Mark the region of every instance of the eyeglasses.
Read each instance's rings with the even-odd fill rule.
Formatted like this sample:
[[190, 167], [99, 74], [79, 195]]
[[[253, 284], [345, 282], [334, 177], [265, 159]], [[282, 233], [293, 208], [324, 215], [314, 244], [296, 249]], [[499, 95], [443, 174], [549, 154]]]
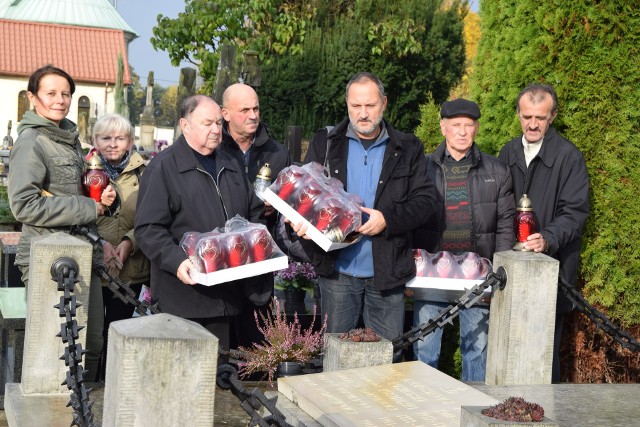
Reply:
[[106, 143], [111, 142], [115, 140], [118, 143], [125, 142], [129, 140], [130, 139], [126, 136], [118, 136], [114, 137], [110, 136], [101, 136], [98, 138], [101, 142]]

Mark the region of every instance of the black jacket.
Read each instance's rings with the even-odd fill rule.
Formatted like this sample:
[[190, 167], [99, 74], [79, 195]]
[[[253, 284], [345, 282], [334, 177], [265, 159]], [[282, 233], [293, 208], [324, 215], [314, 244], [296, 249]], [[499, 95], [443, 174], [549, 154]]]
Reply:
[[[290, 154], [287, 148], [282, 144], [269, 137], [267, 125], [260, 123], [257, 129], [254, 142], [249, 154], [249, 161], [247, 167], [245, 165], [242, 152], [233, 138], [228, 131], [228, 122], [223, 123], [223, 136], [221, 149], [235, 158], [244, 170], [251, 184], [253, 184], [259, 171], [265, 163], [269, 163], [271, 171], [272, 182], [274, 182], [280, 171], [291, 164]], [[276, 211], [275, 213], [266, 217], [268, 228], [273, 236], [275, 232], [275, 227], [279, 216]]]
[[[280, 143], [270, 137], [268, 133], [268, 128], [261, 122], [256, 131], [255, 140], [250, 152], [248, 166], [244, 169], [252, 185], [260, 169], [265, 163], [269, 163], [272, 173], [272, 180], [274, 180], [282, 169], [290, 165], [291, 161], [289, 151]], [[228, 131], [228, 124], [226, 121], [223, 126], [223, 135], [222, 144], [220, 148], [232, 156], [244, 167], [243, 153], [242, 152]]]
[[[560, 264], [559, 278], [568, 284], [575, 285], [580, 254], [582, 233], [589, 213], [589, 178], [584, 157], [577, 147], [559, 134], [552, 126], [546, 133], [540, 151], [527, 168], [522, 143], [522, 135], [505, 144], [498, 157], [509, 166], [513, 179], [516, 201], [526, 192], [532, 201], [534, 213], [539, 230], [549, 245], [547, 254], [559, 260]], [[559, 309], [567, 309], [567, 302], [559, 298]]]
[[243, 280], [208, 287], [202, 285], [186, 286], [176, 276], [177, 268], [187, 257], [178, 244], [186, 231], [207, 232], [224, 225], [226, 221], [238, 214], [252, 222], [264, 222], [264, 208], [237, 162], [221, 150], [216, 150], [217, 184], [199, 163], [184, 137], [180, 136], [172, 146], [161, 152], [150, 162], [141, 178], [135, 225], [135, 233], [139, 246], [151, 262], [151, 288], [153, 297], [159, 299], [159, 310], [182, 317], [193, 318], [224, 316], [238, 314], [241, 310], [241, 298], [243, 290]]
[[[387, 290], [402, 286], [415, 275], [415, 265], [412, 253], [413, 243], [413, 230], [425, 222], [435, 209], [436, 199], [436, 189], [426, 176], [424, 149], [419, 139], [413, 135], [397, 131], [386, 121], [384, 122], [390, 138], [385, 149], [383, 164], [373, 208], [382, 212], [386, 222], [386, 229], [381, 233], [372, 237], [372, 244], [374, 268], [374, 287], [378, 290]], [[314, 137], [306, 154], [305, 163], [314, 161], [324, 165], [328, 139], [330, 142], [327, 163], [331, 172], [331, 176], [342, 181], [346, 189], [347, 173], [348, 139], [346, 135], [349, 121], [344, 120], [327, 134], [327, 129], [320, 130]], [[309, 241], [302, 243], [313, 250], [311, 258], [319, 274], [328, 275], [333, 271], [337, 250], [327, 253]]]
[[[481, 152], [474, 142], [471, 149], [472, 165], [468, 174], [468, 185], [470, 198], [472, 227], [471, 234], [473, 251], [492, 261], [493, 253], [512, 249], [515, 242], [514, 226], [515, 208], [515, 200], [513, 192], [512, 179], [508, 168], [505, 164], [494, 157]], [[446, 182], [442, 169], [442, 165], [446, 153], [445, 149], [446, 143], [442, 142], [436, 149], [433, 154], [427, 156], [427, 176], [435, 184], [438, 191], [438, 206], [434, 214], [425, 225], [418, 228], [415, 233], [415, 247], [434, 253], [442, 250], [442, 236], [446, 226], [446, 219], [444, 198], [446, 193]]]

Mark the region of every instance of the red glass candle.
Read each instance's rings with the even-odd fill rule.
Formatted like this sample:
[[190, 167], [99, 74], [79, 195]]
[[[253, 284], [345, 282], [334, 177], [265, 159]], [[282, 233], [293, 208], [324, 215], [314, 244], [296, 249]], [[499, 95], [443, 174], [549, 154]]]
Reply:
[[318, 204], [318, 208], [315, 215], [315, 221], [314, 225], [319, 231], [323, 232], [328, 229], [335, 220], [341, 213], [342, 211], [340, 207], [336, 205], [335, 199], [329, 198], [324, 198], [321, 203]]
[[519, 242], [526, 242], [528, 237], [536, 232], [536, 224], [533, 212], [529, 211], [523, 211], [517, 213], [515, 221], [516, 235], [516, 240]]
[[286, 202], [288, 199], [298, 187], [298, 180], [302, 177], [305, 172], [302, 168], [294, 165], [292, 165], [286, 169], [282, 170], [279, 174], [276, 181], [279, 186], [278, 197]]
[[355, 214], [352, 210], [344, 209], [342, 213], [338, 218], [338, 226], [342, 232], [343, 235], [345, 236], [356, 230], [359, 226], [358, 220], [361, 220], [361, 215]]
[[528, 198], [527, 194], [523, 194], [518, 202], [517, 209], [517, 213], [514, 222], [514, 226], [516, 238], [516, 245], [512, 248], [515, 250], [526, 251], [524, 244], [529, 236], [537, 232], [537, 227], [535, 219], [531, 200]]
[[264, 261], [272, 256], [274, 249], [271, 237], [268, 231], [265, 228], [257, 227], [248, 231], [246, 238], [252, 250], [252, 257], [254, 262]]
[[463, 279], [481, 279], [481, 257], [477, 254], [473, 252], [467, 252], [462, 255], [460, 265]]
[[101, 202], [101, 197], [103, 192], [109, 184], [109, 177], [103, 169], [102, 162], [96, 151], [94, 152], [88, 163], [87, 170], [84, 172], [82, 180], [84, 194], [97, 202]]
[[444, 278], [452, 278], [454, 273], [454, 259], [451, 253], [446, 251], [442, 251], [437, 254], [435, 258], [435, 261], [437, 273], [437, 277]]
[[201, 238], [197, 246], [197, 251], [199, 256], [202, 261], [204, 268], [204, 272], [209, 273], [214, 272], [225, 268], [225, 249], [219, 237], [215, 236]]
[[309, 219], [309, 216], [312, 212], [314, 205], [318, 200], [322, 192], [322, 187], [313, 179], [308, 180], [303, 180], [304, 185], [297, 194], [297, 204], [296, 211], [306, 219]]
[[427, 264], [423, 256], [422, 250], [418, 249], [413, 249], [413, 254], [416, 267], [416, 276], [419, 277], [424, 277], [426, 274], [426, 268]]
[[228, 234], [226, 239], [227, 261], [228, 266], [231, 268], [246, 264], [249, 259], [249, 252], [247, 244], [242, 234], [238, 233]]

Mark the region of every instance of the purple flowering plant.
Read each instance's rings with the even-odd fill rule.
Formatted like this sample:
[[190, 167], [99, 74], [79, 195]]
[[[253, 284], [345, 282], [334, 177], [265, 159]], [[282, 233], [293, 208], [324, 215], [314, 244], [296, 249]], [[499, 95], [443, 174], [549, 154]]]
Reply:
[[257, 327], [264, 337], [263, 343], [253, 343], [252, 347], [248, 348], [240, 346], [239, 350], [243, 355], [244, 361], [239, 362], [239, 373], [242, 378], [258, 372], [264, 372], [268, 376], [268, 380], [272, 382], [280, 362], [291, 361], [305, 363], [322, 352], [324, 343], [323, 336], [326, 326], [326, 316], [319, 331], [314, 331], [316, 308], [314, 304], [313, 320], [308, 329], [302, 329], [297, 313], [294, 313], [294, 322], [288, 322], [286, 312], [281, 309], [279, 301], [275, 299], [271, 312], [276, 314], [265, 315], [254, 310], [254, 315]]
[[315, 269], [311, 263], [303, 263], [290, 261], [287, 268], [274, 273], [274, 288], [281, 290], [299, 290], [313, 289], [313, 288], [317, 281], [317, 275]]

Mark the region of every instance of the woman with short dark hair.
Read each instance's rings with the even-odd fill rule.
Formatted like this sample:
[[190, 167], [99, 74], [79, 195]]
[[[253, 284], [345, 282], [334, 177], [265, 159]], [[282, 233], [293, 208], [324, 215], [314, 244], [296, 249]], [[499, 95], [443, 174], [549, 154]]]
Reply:
[[[67, 119], [75, 86], [72, 78], [64, 70], [48, 65], [35, 71], [29, 79], [27, 95], [34, 109], [26, 112], [18, 128], [18, 137], [11, 152], [8, 191], [11, 209], [15, 218], [22, 223], [22, 231], [16, 257], [16, 264], [22, 272], [22, 280], [27, 287], [29, 278], [30, 246], [32, 237], [67, 231], [74, 225], [84, 225], [95, 227], [96, 219], [108, 212], [107, 207], [112, 205], [116, 198], [116, 191], [110, 186], [105, 189], [99, 202], [83, 195], [81, 182], [85, 165], [76, 125]], [[89, 379], [97, 373], [98, 360], [102, 349], [102, 298], [99, 279], [92, 274], [90, 289], [86, 347], [88, 351], [84, 368], [89, 370]], [[94, 260], [102, 256], [94, 250]]]

